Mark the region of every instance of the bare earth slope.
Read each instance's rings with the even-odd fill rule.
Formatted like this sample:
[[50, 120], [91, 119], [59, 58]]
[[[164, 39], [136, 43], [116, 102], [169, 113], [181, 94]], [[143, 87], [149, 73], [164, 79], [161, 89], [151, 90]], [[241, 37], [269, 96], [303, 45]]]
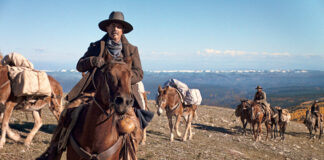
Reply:
[[[321, 141], [308, 139], [308, 131], [304, 125], [296, 122], [292, 122], [288, 125], [286, 139], [283, 143], [280, 139], [264, 141], [266, 133], [264, 126], [263, 131], [262, 141], [256, 142], [252, 139], [252, 135], [241, 136], [241, 124], [233, 114], [233, 109], [209, 106], [199, 106], [198, 111], [198, 120], [193, 122], [193, 141], [182, 142], [181, 139], [176, 137], [174, 142], [169, 142], [169, 131], [166, 115], [158, 116], [156, 115], [147, 130], [147, 141], [146, 145], [141, 145], [138, 154], [138, 159], [231, 159], [324, 159], [324, 137]], [[53, 131], [57, 123], [51, 112], [46, 108], [42, 113], [43, 121], [44, 125], [36, 135], [30, 148], [26, 148], [23, 144], [17, 143], [9, 139], [4, 147], [0, 152], [0, 159], [33, 159], [42, 153], [48, 145]], [[25, 113], [20, 111], [14, 111], [13, 117], [11, 118], [10, 125], [13, 128], [25, 138], [27, 132], [32, 128], [33, 122], [32, 116], [29, 112], [26, 117]], [[152, 111], [156, 111], [153, 102], [150, 101], [149, 106]], [[184, 126], [185, 125], [181, 124], [180, 129], [183, 134]]]

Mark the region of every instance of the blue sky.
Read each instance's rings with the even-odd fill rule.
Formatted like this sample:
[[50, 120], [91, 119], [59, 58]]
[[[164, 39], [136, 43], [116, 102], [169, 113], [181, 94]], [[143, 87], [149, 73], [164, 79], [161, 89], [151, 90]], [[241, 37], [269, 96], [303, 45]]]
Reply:
[[169, 0], [158, 1], [152, 0], [133, 1], [129, 0], [74, 1], [18, 0], [14, 1], [0, 0], [0, 50], [4, 55], [14, 51], [22, 54], [33, 62], [37, 69], [48, 69], [52, 70], [67, 69], [74, 69], [79, 58], [84, 54], [90, 43], [100, 39], [105, 33], [98, 29], [98, 23], [108, 17], [111, 11], [123, 11], [126, 20], [133, 25], [134, 30], [126, 36], [132, 44], [138, 46], [144, 70], [174, 70], [186, 69], [199, 70], [203, 69], [218, 70], [247, 69], [301, 69], [324, 70], [324, 1], [318, 0], [274, 0], [270, 1], [250, 0], [238, 0], [234, 1], [226, 0], [209, 0], [199, 1], [179, 0], [175, 1]]

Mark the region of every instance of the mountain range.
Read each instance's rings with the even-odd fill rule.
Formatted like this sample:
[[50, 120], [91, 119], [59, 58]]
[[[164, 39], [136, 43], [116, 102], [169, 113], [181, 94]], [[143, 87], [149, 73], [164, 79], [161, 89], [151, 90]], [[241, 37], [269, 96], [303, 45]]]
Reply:
[[[160, 71], [145, 71], [143, 82], [145, 86], [145, 90], [149, 92], [148, 97], [150, 99], [156, 99], [158, 85], [163, 85], [168, 79], [175, 78], [187, 84], [191, 88], [196, 88], [200, 90], [203, 99], [202, 104], [207, 105], [221, 106], [233, 108], [240, 103], [239, 99], [243, 98], [252, 99], [256, 90], [255, 89], [256, 85], [261, 85], [267, 94], [268, 103], [269, 101], [272, 106], [277, 105], [285, 108], [298, 105], [302, 102], [316, 99], [324, 96], [324, 71], [308, 70], [229, 70], [231, 71], [213, 70], [164, 70]], [[58, 71], [47, 71], [48, 74], [51, 75], [60, 82], [63, 88], [64, 92], [69, 92], [73, 87], [81, 78], [81, 74], [73, 70], [62, 70]]]

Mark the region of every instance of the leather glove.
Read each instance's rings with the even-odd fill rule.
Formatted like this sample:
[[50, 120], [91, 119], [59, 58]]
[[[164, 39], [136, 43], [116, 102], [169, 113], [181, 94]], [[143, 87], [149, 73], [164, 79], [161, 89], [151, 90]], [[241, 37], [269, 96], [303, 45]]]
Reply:
[[98, 67], [98, 68], [102, 67], [105, 63], [105, 60], [101, 57], [94, 57], [91, 59], [91, 63], [93, 67]]

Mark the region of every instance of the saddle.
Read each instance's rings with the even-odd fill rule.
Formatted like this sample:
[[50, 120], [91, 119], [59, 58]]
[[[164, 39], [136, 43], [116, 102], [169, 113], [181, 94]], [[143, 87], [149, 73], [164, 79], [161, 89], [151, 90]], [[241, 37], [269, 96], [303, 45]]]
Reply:
[[60, 136], [58, 144], [58, 150], [60, 154], [63, 151], [65, 151], [68, 141], [73, 129], [77, 122], [81, 113], [81, 112], [85, 112], [87, 107], [90, 104], [84, 104], [77, 107], [76, 107], [68, 109], [63, 110], [63, 111], [60, 118], [63, 118], [63, 127], [60, 133]]

